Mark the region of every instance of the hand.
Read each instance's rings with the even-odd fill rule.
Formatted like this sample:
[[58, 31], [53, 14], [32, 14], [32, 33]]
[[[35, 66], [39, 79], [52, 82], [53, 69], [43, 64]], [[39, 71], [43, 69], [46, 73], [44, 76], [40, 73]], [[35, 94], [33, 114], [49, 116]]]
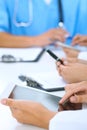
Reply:
[[77, 58], [80, 51], [75, 49], [71, 49], [66, 47], [62, 47], [62, 48], [66, 55], [66, 57], [70, 57]]
[[86, 77], [87, 73], [87, 65], [86, 64], [76, 63], [69, 63], [65, 65], [61, 65], [61, 64], [58, 66], [57, 67], [58, 73], [59, 71], [60, 76], [62, 76], [64, 80], [68, 83], [73, 83], [82, 81], [87, 80], [87, 75]]
[[75, 104], [80, 103], [87, 103], [87, 81], [82, 81], [84, 82], [70, 84], [66, 85], [65, 89], [66, 91], [66, 93], [60, 101], [60, 102], [58, 103], [63, 104], [68, 98], [71, 103], [77, 103]]
[[79, 44], [81, 46], [87, 46], [87, 35], [76, 35], [73, 39], [72, 43], [73, 47], [74, 45]]
[[[69, 58], [61, 58], [62, 62], [63, 60], [63, 65], [67, 65], [69, 63], [87, 63], [87, 61], [83, 60], [82, 60], [75, 58], [67, 57]], [[62, 64], [58, 61], [56, 63], [57, 68], [58, 67]]]
[[[50, 29], [46, 32], [40, 35], [39, 34], [36, 36], [14, 36], [10, 34], [6, 33], [2, 32], [4, 33], [0, 33], [0, 37], [2, 38], [2, 42], [1, 43], [3, 44], [0, 44], [1, 47], [17, 48], [26, 48], [33, 47], [38, 46], [36, 47], [40, 46], [38, 47], [43, 47], [53, 43], [55, 43], [54, 45], [57, 46], [57, 43], [56, 45], [55, 41], [58, 40], [62, 42], [64, 42], [67, 36], [69, 35], [67, 31], [63, 29], [57, 28], [53, 28], [55, 29]], [[10, 42], [7, 42], [8, 41]]]
[[65, 29], [61, 28], [58, 28], [54, 30], [53, 35], [51, 38], [51, 40], [55, 41], [56, 40], [63, 42], [65, 42], [66, 38], [70, 35], [69, 34]]
[[[65, 64], [69, 63], [80, 63], [87, 64], [87, 60], [80, 59], [71, 57], [67, 57], [69, 58], [62, 58], [63, 64], [67, 65]], [[59, 64], [58, 62], [57, 64]]]
[[53, 112], [49, 110], [39, 103], [30, 101], [18, 100], [8, 99], [5, 99], [1, 100], [1, 102], [2, 104], [10, 107], [12, 114], [18, 121], [22, 123], [34, 125], [39, 127], [48, 128], [50, 119], [57, 113], [55, 112]]
[[42, 34], [43, 35], [37, 35], [39, 36], [32, 37], [34, 45], [39, 46], [45, 46], [55, 42], [57, 40], [62, 41], [60, 42], [64, 42], [66, 40], [66, 36], [68, 36], [69, 35], [67, 31], [60, 28], [55, 28], [57, 29], [52, 29], [47, 32]]
[[80, 103], [74, 104], [76, 103], [71, 103], [69, 100], [65, 105], [63, 101], [63, 103], [59, 103], [59, 105], [58, 112], [70, 110], [78, 110], [82, 108], [82, 104]]
[[62, 59], [65, 65], [69, 63], [84, 63], [80, 61], [84, 61], [77, 58], [69, 57], [67, 58], [63, 59], [65, 58]]

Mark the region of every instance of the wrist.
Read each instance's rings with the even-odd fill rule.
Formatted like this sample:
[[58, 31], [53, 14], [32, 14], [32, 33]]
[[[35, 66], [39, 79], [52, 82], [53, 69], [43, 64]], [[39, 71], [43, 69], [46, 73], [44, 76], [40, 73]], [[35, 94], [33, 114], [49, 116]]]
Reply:
[[49, 127], [49, 123], [51, 119], [55, 116], [57, 112], [50, 111], [48, 110], [44, 115], [44, 120], [43, 118], [44, 122], [44, 126], [43, 127], [48, 129]]

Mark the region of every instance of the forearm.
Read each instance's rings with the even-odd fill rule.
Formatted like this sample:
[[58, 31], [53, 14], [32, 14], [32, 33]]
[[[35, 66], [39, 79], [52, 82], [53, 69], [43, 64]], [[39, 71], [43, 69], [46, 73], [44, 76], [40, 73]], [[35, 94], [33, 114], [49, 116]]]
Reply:
[[33, 37], [23, 36], [17, 36], [6, 33], [0, 33], [0, 47], [4, 47], [13, 48], [25, 48], [34, 46], [34, 42], [35, 44], [34, 39]]

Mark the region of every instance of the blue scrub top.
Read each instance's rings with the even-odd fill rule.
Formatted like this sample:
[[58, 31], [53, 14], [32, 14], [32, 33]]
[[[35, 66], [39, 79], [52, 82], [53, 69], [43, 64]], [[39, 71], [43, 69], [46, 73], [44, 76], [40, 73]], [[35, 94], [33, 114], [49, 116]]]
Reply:
[[[30, 9], [31, 7], [29, 3], [30, 0], [4, 0], [0, 0], [0, 32], [7, 32], [15, 35], [19, 35], [34, 36], [38, 35], [47, 31], [52, 28], [56, 28], [58, 24], [59, 19], [58, 4], [58, 0], [51, 0], [50, 4], [48, 4], [44, 1], [46, 0], [31, 0], [32, 4], [32, 9]], [[62, 0], [63, 11], [64, 15], [64, 21], [65, 29], [70, 33], [71, 37], [79, 33], [80, 34], [87, 34], [87, 0]], [[16, 24], [22, 22], [29, 24], [28, 23], [31, 25], [24, 27], [17, 27]], [[15, 6], [16, 1], [19, 3], [16, 5]], [[32, 19], [30, 15], [30, 14], [32, 14]]]

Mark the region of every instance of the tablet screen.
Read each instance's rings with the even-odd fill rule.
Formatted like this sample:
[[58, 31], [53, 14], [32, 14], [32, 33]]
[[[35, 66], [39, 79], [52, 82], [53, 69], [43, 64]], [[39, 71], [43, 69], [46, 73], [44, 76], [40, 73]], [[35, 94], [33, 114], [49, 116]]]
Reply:
[[15, 85], [14, 89], [11, 91], [9, 98], [17, 99], [28, 100], [29, 100], [41, 103], [46, 107], [51, 110], [54, 111], [58, 111], [58, 103], [60, 99], [60, 97], [56, 96], [44, 91], [35, 89], [30, 87], [22, 87], [18, 85]]

